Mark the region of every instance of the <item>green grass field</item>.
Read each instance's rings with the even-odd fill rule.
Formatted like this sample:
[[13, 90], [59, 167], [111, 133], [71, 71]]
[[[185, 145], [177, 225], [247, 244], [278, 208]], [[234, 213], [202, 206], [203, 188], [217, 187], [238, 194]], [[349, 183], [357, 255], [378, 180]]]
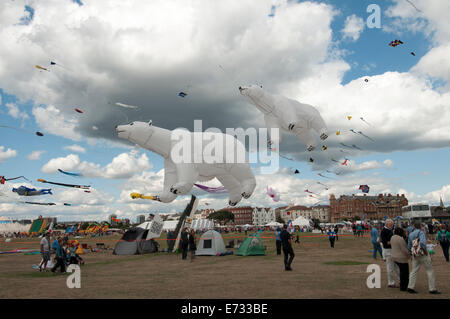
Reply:
[[[180, 254], [166, 253], [126, 256], [117, 256], [112, 254], [112, 249], [101, 252], [91, 252], [83, 255], [86, 264], [81, 267], [81, 289], [69, 289], [66, 285], [67, 275], [48, 273], [41, 273], [35, 270], [31, 266], [40, 262], [40, 255], [8, 254], [0, 255], [0, 264], [1, 298], [193, 298], [218, 298], [222, 299], [241, 298], [396, 298], [450, 298], [450, 265], [446, 263], [439, 246], [433, 259], [437, 288], [442, 291], [442, 295], [436, 296], [428, 294], [426, 275], [424, 270], [420, 271], [416, 287], [420, 294], [412, 295], [387, 287], [386, 270], [385, 261], [372, 259], [370, 238], [356, 238], [352, 236], [339, 236], [334, 249], [330, 247], [327, 237], [315, 234], [303, 233], [299, 244], [294, 244], [295, 258], [292, 265], [293, 272], [284, 271], [283, 256], [276, 255], [275, 242], [272, 232], [261, 233], [266, 249], [266, 256], [198, 256], [193, 262], [182, 260]], [[368, 264], [377, 263], [381, 268], [382, 287], [378, 289], [369, 289], [366, 285], [367, 278], [370, 274], [366, 272]], [[38, 248], [39, 239], [15, 239], [9, 243], [0, 242], [0, 252], [23, 248]], [[96, 238], [78, 239], [82, 243], [95, 246], [99, 241], [112, 248], [120, 237], [109, 236]], [[245, 233], [223, 234], [225, 243], [234, 238], [243, 239]], [[166, 247], [166, 241], [163, 237], [160, 241], [161, 249]]]

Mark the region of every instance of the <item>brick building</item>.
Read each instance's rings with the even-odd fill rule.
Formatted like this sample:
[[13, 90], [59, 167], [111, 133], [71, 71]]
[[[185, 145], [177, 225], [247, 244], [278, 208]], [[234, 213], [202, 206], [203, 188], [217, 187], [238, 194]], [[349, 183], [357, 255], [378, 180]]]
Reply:
[[234, 222], [230, 221], [232, 222], [227, 223], [227, 225], [243, 225], [247, 224], [252, 225], [253, 223], [253, 208], [249, 206], [246, 206], [242, 207], [230, 207], [224, 208], [218, 211], [229, 211], [233, 213], [234, 215]]
[[342, 221], [344, 219], [351, 220], [357, 217], [360, 219], [364, 216], [364, 220], [384, 220], [384, 217], [390, 218], [394, 218], [398, 216], [402, 216], [402, 207], [408, 205], [408, 201], [404, 195], [380, 194], [376, 196], [358, 195], [341, 195], [337, 200], [333, 194], [330, 195], [330, 215], [332, 224]]

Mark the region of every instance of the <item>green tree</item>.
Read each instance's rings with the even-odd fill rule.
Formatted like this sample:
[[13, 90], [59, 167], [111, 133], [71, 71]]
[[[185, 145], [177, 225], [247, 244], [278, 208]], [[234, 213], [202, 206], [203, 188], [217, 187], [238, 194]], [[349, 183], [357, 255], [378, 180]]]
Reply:
[[221, 211], [217, 211], [210, 214], [209, 214], [208, 218], [213, 219], [213, 220], [218, 222], [222, 225], [224, 225], [228, 223], [230, 221], [234, 221], [234, 215], [232, 212], [225, 210]]

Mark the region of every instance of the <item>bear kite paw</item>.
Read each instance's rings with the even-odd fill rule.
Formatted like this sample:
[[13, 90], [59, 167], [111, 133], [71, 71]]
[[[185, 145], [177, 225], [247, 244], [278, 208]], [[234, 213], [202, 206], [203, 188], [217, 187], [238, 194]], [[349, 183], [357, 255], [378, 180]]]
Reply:
[[290, 123], [288, 126], [288, 129], [292, 131], [294, 129], [295, 125], [294, 123]]
[[235, 202], [229, 201], [229, 205], [232, 206], [236, 206], [238, 202]]
[[327, 139], [328, 135], [324, 133], [323, 132], [320, 136], [320, 139], [323, 140]]
[[307, 148], [308, 151], [313, 151], [315, 148], [315, 146], [311, 145], [310, 144]]

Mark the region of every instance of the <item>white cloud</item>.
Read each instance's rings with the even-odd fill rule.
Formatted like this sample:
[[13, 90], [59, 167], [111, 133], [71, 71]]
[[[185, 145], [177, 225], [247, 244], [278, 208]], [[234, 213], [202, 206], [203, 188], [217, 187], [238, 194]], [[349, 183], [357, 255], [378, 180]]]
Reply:
[[[29, 117], [27, 113], [21, 111], [17, 105], [12, 103], [7, 103], [6, 106], [8, 109], [8, 114], [17, 119], [20, 118], [23, 120], [29, 119]], [[1, 100], [0, 102], [1, 104]]]
[[97, 177], [111, 179], [129, 178], [135, 174], [152, 167], [152, 166], [146, 154], [139, 155], [135, 152], [128, 153], [123, 153], [113, 158], [112, 162], [102, 168], [100, 165], [80, 160], [79, 156], [75, 154], [70, 154], [65, 157], [60, 157], [49, 160], [41, 169], [42, 172], [47, 173], [57, 173], [58, 169], [70, 171], [75, 170], [86, 177]]
[[368, 161], [358, 164], [353, 160], [348, 160], [347, 162], [347, 166], [343, 165], [339, 165], [339, 168], [335, 169], [335, 172], [341, 174], [350, 174], [356, 172], [371, 170], [385, 168], [391, 168], [393, 165], [393, 161], [389, 159], [385, 159], [382, 163], [375, 161], [377, 160]]
[[75, 129], [77, 122], [75, 119], [66, 119], [62, 112], [59, 109], [52, 105], [45, 106], [47, 107], [39, 106], [33, 108], [32, 112], [38, 125], [46, 132], [73, 140], [79, 141], [81, 138], [80, 134], [75, 132]]
[[47, 151], [40, 150], [38, 151], [34, 151], [27, 156], [28, 159], [31, 160], [39, 160], [41, 155]]
[[72, 152], [85, 153], [86, 151], [86, 149], [81, 146], [80, 146], [76, 144], [69, 146], [65, 146], [64, 149], [67, 150], [74, 151]]
[[10, 148], [6, 149], [4, 146], [0, 146], [0, 163], [1, 163], [5, 161], [10, 158], [17, 156], [18, 152], [17, 151]]
[[358, 17], [354, 14], [352, 15], [347, 17], [345, 21], [345, 25], [343, 30], [341, 31], [344, 35], [343, 36], [344, 40], [348, 38], [354, 41], [358, 40], [362, 31], [364, 30], [365, 24], [362, 18]]

